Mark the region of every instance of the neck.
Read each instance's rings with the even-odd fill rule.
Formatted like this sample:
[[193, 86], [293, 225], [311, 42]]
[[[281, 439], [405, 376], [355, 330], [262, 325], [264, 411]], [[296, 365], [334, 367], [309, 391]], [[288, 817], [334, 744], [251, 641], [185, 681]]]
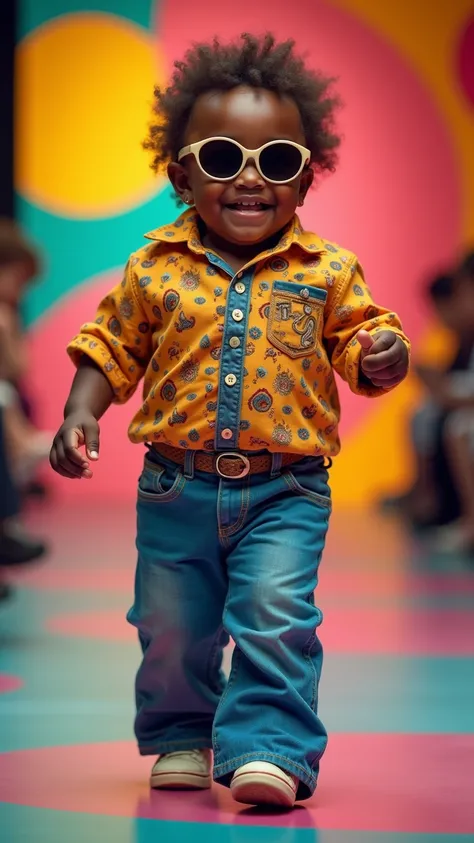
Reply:
[[275, 247], [281, 238], [282, 232], [278, 232], [266, 241], [250, 244], [236, 244], [230, 243], [204, 227], [205, 226], [201, 223], [202, 228], [201, 233], [201, 240], [204, 246], [211, 249], [222, 258], [236, 271], [249, 262], [262, 252]]

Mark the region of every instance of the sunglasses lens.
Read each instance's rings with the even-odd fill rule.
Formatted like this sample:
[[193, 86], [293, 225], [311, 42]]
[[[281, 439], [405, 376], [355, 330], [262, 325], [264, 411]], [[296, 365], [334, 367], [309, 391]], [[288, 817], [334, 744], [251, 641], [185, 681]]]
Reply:
[[264, 177], [272, 181], [279, 182], [288, 181], [295, 177], [301, 167], [302, 159], [302, 154], [296, 147], [284, 142], [279, 142], [269, 146], [262, 151], [260, 157], [260, 167]]
[[225, 179], [230, 178], [238, 172], [242, 163], [242, 152], [236, 145], [229, 141], [223, 140], [211, 140], [202, 146], [199, 155], [199, 159], [201, 166], [206, 173], [213, 178], [218, 179]]

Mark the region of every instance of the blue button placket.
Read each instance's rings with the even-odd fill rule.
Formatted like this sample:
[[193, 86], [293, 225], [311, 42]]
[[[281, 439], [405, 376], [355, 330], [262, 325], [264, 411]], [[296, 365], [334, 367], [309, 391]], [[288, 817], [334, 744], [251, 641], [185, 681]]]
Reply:
[[[227, 296], [220, 366], [215, 436], [215, 449], [222, 451], [237, 449], [239, 437], [247, 336], [252, 284], [256, 266], [235, 275], [225, 261], [210, 253], [205, 254], [209, 261], [230, 276], [231, 280]], [[230, 340], [233, 336], [241, 341], [237, 347], [230, 346]], [[239, 282], [245, 285], [245, 291], [240, 293], [235, 288]], [[232, 377], [227, 384], [225, 378], [230, 375], [236, 376], [236, 382], [232, 384]], [[232, 435], [227, 438], [222, 437], [222, 431], [230, 431]], [[241, 311], [243, 315], [240, 320], [236, 311]]]

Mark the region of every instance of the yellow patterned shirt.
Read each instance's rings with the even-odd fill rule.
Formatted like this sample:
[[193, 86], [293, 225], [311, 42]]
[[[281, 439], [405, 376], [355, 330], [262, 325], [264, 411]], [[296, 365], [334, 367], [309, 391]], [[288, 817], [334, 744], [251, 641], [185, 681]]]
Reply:
[[295, 215], [275, 248], [262, 252], [235, 274], [223, 259], [202, 245], [196, 213], [189, 209], [175, 221], [145, 235], [151, 242], [131, 255], [122, 281], [101, 303], [95, 320], [84, 325], [67, 349], [76, 366], [83, 354], [90, 356], [108, 378], [118, 403], [130, 398], [144, 377], [143, 404], [130, 424], [129, 435], [133, 442], [164, 442], [178, 447], [205, 450], [264, 450], [315, 455], [335, 455], [339, 450], [338, 424], [340, 408], [334, 370], [359, 394], [373, 397], [387, 392], [359, 380], [360, 345], [354, 337], [362, 327], [373, 333], [386, 327], [396, 332], [408, 344], [397, 315], [374, 303], [355, 255], [303, 229]]

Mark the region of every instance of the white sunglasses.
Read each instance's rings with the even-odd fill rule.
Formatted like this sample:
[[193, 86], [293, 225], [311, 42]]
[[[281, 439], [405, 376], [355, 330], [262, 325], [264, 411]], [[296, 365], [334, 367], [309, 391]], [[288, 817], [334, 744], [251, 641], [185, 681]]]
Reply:
[[265, 181], [277, 184], [284, 184], [292, 181], [299, 176], [303, 169], [310, 161], [311, 153], [309, 149], [291, 141], [285, 140], [279, 140], [271, 141], [256, 149], [251, 150], [244, 147], [235, 140], [224, 137], [211, 137], [182, 148], [178, 154], [178, 162], [191, 153], [195, 158], [204, 175], [214, 180], [223, 182], [235, 179], [244, 169], [249, 159], [253, 160], [259, 173]]

